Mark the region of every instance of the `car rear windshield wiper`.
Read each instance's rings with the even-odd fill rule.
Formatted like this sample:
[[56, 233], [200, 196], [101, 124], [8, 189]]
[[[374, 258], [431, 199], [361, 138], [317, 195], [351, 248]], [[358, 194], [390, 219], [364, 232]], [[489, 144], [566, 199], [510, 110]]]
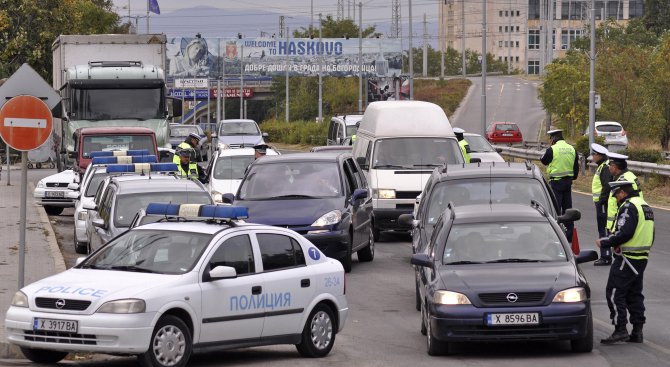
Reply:
[[484, 262], [476, 261], [456, 261], [452, 262], [449, 262], [444, 265], [454, 265], [471, 264], [481, 264]]
[[147, 268], [139, 267], [132, 265], [122, 265], [118, 266], [112, 266], [108, 269], [115, 270], [119, 270], [137, 272], [152, 273], [156, 273], [156, 271]]
[[532, 259], [516, 258], [509, 258], [507, 259], [501, 259], [497, 260], [487, 261], [487, 263], [513, 263], [532, 262], [543, 262], [543, 260]]

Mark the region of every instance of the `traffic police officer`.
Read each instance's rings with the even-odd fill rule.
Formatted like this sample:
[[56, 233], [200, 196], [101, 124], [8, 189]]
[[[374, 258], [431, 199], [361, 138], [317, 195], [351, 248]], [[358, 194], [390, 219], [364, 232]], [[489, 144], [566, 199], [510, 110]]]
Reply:
[[196, 180], [196, 179], [203, 183], [207, 183], [208, 180], [202, 168], [195, 163], [191, 161], [191, 157], [195, 156], [195, 152], [192, 148], [188, 148], [179, 150], [175, 155], [180, 161], [177, 165], [179, 174], [181, 177]]
[[[605, 238], [608, 234], [606, 228], [608, 205], [609, 196], [610, 192], [609, 183], [612, 177], [609, 168], [609, 162], [607, 158], [608, 149], [597, 143], [591, 144], [593, 162], [598, 165], [594, 174], [592, 181], [592, 195], [595, 205], [596, 213], [597, 227], [599, 238]], [[612, 256], [609, 248], [600, 248], [600, 258], [594, 262], [594, 266], [603, 266], [611, 264]]]
[[470, 163], [471, 159], [471, 150], [468, 142], [464, 139], [464, 135], [465, 131], [462, 129], [454, 126], [453, 131], [458, 139], [458, 143], [464, 157], [465, 163]]
[[[606, 289], [606, 297], [612, 321], [615, 326], [615, 330], [611, 336], [600, 341], [604, 344], [611, 344], [622, 341], [627, 341], [639, 343], [643, 342], [643, 325], [646, 321], [644, 313], [643, 276], [654, 239], [654, 216], [652, 210], [635, 189], [633, 181], [615, 181], [610, 183], [611, 191], [619, 204], [614, 232], [609, 237], [596, 240], [596, 245], [601, 248], [612, 248], [615, 256], [610, 271]], [[629, 336], [626, 326], [628, 321], [627, 311], [630, 315], [630, 323], [634, 326]]]
[[[579, 171], [579, 165], [578, 156], [574, 148], [565, 141], [562, 135], [562, 130], [558, 129], [546, 132], [550, 135], [552, 146], [547, 149], [540, 161], [547, 166], [547, 172], [549, 176], [551, 188], [558, 202], [558, 208], [561, 215], [568, 209], [572, 208], [571, 189], [572, 185], [572, 181], [577, 179]], [[571, 243], [574, 225], [572, 222], [565, 223], [567, 238]]]
[[181, 150], [186, 149], [193, 149], [195, 152], [199, 145], [201, 138], [198, 134], [194, 133], [190, 133], [183, 142], [178, 145], [175, 151], [175, 154], [173, 158], [173, 163], [180, 164], [180, 157], [177, 153]]
[[[612, 152], [608, 152], [609, 164], [609, 169], [612, 176], [612, 181], [617, 181], [619, 180], [633, 182], [633, 189], [637, 191], [643, 199], [642, 189], [637, 176], [632, 172], [627, 169], [627, 162], [628, 156]], [[615, 223], [615, 219], [617, 211], [617, 201], [611, 193], [608, 202], [607, 219], [606, 228], [611, 232], [613, 231]]]
[[254, 156], [255, 160], [260, 158], [266, 155], [267, 154], [267, 150], [269, 147], [268, 145], [264, 144], [258, 144], [253, 147], [254, 151]]

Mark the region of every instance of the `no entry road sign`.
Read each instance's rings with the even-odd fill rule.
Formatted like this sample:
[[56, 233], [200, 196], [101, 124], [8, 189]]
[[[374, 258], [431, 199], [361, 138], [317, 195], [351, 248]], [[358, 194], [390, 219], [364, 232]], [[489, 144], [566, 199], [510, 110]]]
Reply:
[[47, 104], [40, 99], [36, 97], [28, 95], [21, 95], [12, 98], [1, 107], [0, 112], [0, 135], [5, 142], [11, 147], [16, 150], [23, 151], [27, 151], [35, 149], [45, 143], [52, 133], [52, 114]]

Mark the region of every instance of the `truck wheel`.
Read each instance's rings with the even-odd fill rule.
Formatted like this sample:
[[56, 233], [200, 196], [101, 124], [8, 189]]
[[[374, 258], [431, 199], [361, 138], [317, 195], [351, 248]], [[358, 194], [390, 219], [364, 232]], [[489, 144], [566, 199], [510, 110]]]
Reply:
[[24, 347], [20, 347], [22, 354], [28, 359], [33, 362], [37, 363], [54, 364], [60, 361], [65, 358], [68, 354], [68, 352], [64, 352], [48, 350], [30, 348]]
[[44, 206], [44, 208], [47, 214], [50, 215], [59, 215], [63, 212], [64, 208], [62, 207], [48, 206]]
[[158, 321], [151, 337], [149, 350], [137, 357], [140, 364], [144, 367], [182, 367], [186, 366], [192, 352], [192, 340], [190, 331], [184, 322], [178, 317], [171, 315], [164, 315]]
[[304, 326], [301, 341], [296, 347], [301, 356], [314, 358], [327, 356], [334, 344], [336, 333], [333, 314], [332, 310], [327, 306], [323, 304], [318, 304], [311, 312]]
[[28, 161], [27, 167], [28, 169], [32, 169], [33, 168], [33, 164], [29, 162]]

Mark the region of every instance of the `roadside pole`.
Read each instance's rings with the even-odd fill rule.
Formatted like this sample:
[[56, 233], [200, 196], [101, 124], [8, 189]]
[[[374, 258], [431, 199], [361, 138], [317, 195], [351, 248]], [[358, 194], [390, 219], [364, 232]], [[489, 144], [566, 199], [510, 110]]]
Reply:
[[19, 239], [19, 264], [18, 285], [18, 289], [22, 289], [24, 285], [25, 263], [26, 231], [26, 212], [27, 190], [27, 151], [21, 151], [21, 187], [20, 198], [21, 202], [20, 207], [20, 216]]

